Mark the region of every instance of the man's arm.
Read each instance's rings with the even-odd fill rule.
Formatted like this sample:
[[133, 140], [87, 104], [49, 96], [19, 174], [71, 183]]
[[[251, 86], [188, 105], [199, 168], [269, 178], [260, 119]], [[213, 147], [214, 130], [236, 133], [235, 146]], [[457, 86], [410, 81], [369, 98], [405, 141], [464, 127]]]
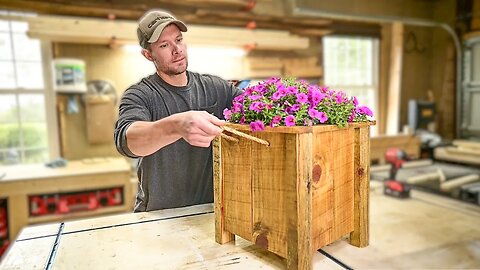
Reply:
[[190, 144], [194, 146], [205, 147], [209, 147], [211, 141], [223, 130], [218, 126], [223, 126], [225, 122], [210, 114], [204, 111], [186, 111], [188, 112], [178, 113], [153, 122], [137, 121], [131, 124], [126, 131], [127, 146], [132, 153], [138, 156], [147, 156], [172, 143], [182, 138]]

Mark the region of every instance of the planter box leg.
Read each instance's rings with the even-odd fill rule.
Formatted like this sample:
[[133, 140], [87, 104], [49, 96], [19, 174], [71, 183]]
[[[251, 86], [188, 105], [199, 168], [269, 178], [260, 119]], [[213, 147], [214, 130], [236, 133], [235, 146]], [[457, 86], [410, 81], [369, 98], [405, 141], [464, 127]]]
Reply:
[[231, 233], [225, 230], [224, 202], [223, 193], [223, 177], [221, 159], [221, 138], [217, 137], [213, 142], [213, 155], [214, 195], [214, 201], [215, 223], [215, 239], [217, 243], [222, 244], [229, 242], [234, 241], [234, 234]]
[[354, 230], [350, 234], [350, 244], [359, 247], [366, 247], [369, 243], [369, 169], [370, 157], [369, 155], [370, 151], [369, 128], [367, 127], [355, 128], [354, 170]]
[[312, 133], [298, 135], [296, 148], [297, 160], [297, 178], [295, 182], [290, 179], [285, 179], [289, 182], [284, 184], [288, 191], [286, 194], [285, 206], [287, 217], [287, 227], [288, 231], [287, 238], [287, 269], [301, 269], [303, 270], [312, 269], [312, 232], [311, 228], [312, 224], [312, 192], [311, 188], [312, 176]]

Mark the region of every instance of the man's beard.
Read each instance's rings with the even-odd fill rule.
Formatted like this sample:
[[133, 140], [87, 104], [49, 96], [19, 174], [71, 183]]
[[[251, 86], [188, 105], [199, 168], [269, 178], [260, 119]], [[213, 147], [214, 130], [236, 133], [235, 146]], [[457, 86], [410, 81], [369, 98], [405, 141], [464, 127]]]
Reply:
[[174, 69], [172, 68], [168, 69], [166, 73], [167, 74], [170, 76], [172, 76], [179, 75], [183, 73], [187, 70], [188, 66], [188, 61], [189, 60], [185, 59], [185, 68], [179, 67]]

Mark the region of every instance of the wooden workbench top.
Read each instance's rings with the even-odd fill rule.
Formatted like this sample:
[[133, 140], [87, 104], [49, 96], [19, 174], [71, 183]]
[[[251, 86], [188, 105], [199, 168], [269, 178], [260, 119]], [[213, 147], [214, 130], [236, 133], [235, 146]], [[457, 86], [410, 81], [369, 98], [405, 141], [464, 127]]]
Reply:
[[120, 157], [118, 158], [104, 158], [88, 159], [73, 161], [68, 161], [65, 167], [50, 168], [43, 164], [17, 165], [0, 167], [0, 175], [6, 174], [0, 180], [0, 184], [3, 182], [12, 181], [36, 179], [51, 178], [71, 176], [108, 173], [128, 171], [130, 170], [130, 166], [124, 158]]
[[[52, 252], [61, 223], [29, 227], [24, 229], [7, 252], [0, 264], [0, 269], [44, 269], [49, 258], [53, 253], [52, 269], [285, 269], [285, 263], [283, 259], [240, 238], [234, 243], [220, 245], [215, 242], [214, 225], [214, 217], [211, 204], [191, 207], [142, 213], [134, 213], [66, 222], [60, 235], [57, 250]], [[371, 244], [365, 248], [356, 248], [341, 240], [322, 248], [323, 253], [314, 252], [313, 263], [314, 269], [411, 269], [480, 269], [480, 207], [416, 191], [412, 191], [412, 199], [402, 200], [384, 196], [380, 185], [371, 187]]]
[[[212, 205], [201, 205], [186, 208], [112, 216], [64, 223], [63, 230], [58, 242], [58, 250], [52, 252], [61, 224], [54, 224], [30, 227], [23, 230], [19, 237], [0, 265], [0, 269], [44, 269], [48, 261], [52, 261], [52, 269], [178, 269], [217, 269], [221, 268], [238, 269], [283, 269], [285, 265], [284, 259], [260, 248], [245, 240], [238, 238], [236, 242], [220, 245], [215, 242], [214, 235], [214, 217]], [[319, 269], [343, 269], [342, 267], [320, 253], [316, 253], [314, 257], [314, 266]]]

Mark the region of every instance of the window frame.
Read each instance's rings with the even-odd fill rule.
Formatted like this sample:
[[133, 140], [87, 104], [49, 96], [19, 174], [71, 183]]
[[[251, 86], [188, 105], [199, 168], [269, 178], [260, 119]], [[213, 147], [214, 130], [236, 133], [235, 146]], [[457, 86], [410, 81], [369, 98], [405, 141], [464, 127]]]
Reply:
[[[379, 119], [378, 116], [380, 105], [379, 107], [380, 84], [379, 80], [380, 56], [380, 39], [376, 37], [355, 36], [353, 35], [349, 36], [341, 35], [332, 35], [324, 38], [322, 40], [323, 55], [322, 55], [324, 70], [324, 83], [328, 84], [326, 78], [327, 74], [328, 74], [325, 55], [327, 54], [325, 43], [324, 43], [326, 38], [358, 39], [367, 39], [372, 41], [372, 49], [371, 53], [372, 59], [372, 78], [371, 84], [338, 84], [326, 85], [329, 87], [336, 90], [340, 90], [345, 91], [348, 95], [352, 95], [348, 90], [363, 89], [372, 89], [373, 93], [373, 101], [374, 106], [370, 108], [374, 111], [374, 119]], [[372, 136], [378, 135], [378, 125], [376, 125], [371, 127], [370, 131]], [[367, 105], [360, 100], [358, 101], [363, 105]], [[348, 55], [344, 56], [348, 58]]]
[[[39, 40], [41, 60], [39, 62], [42, 67], [43, 87], [39, 88], [26, 88], [20, 87], [2, 88], [0, 91], [0, 95], [11, 95], [15, 96], [17, 107], [20, 103], [20, 99], [21, 95], [29, 94], [40, 95], [44, 97], [45, 118], [47, 141], [46, 149], [50, 160], [60, 157], [59, 140], [58, 127], [57, 123], [56, 98], [53, 88], [52, 55], [52, 46], [50, 41], [44, 40]], [[20, 22], [26, 22], [28, 25], [30, 14], [21, 15], [19, 13], [2, 10], [3, 11], [0, 15], [0, 20]], [[24, 152], [29, 150], [44, 149], [44, 147], [25, 147], [21, 141], [19, 152], [21, 152], [21, 162], [18, 164], [24, 164]], [[23, 132], [20, 110], [17, 110], [18, 122], [20, 128], [20, 132]], [[14, 65], [19, 62], [30, 62], [28, 61], [17, 61], [13, 55], [13, 59], [9, 60], [2, 60], [2, 61], [14, 63]], [[8, 31], [12, 40], [12, 37], [15, 32], [10, 28]], [[14, 47], [15, 43], [11, 40], [10, 46]], [[5, 153], [6, 148], [2, 148], [1, 151]], [[17, 72], [16, 67], [13, 73]], [[28, 28], [26, 33], [28, 36]], [[39, 61], [31, 61], [35, 62]]]

